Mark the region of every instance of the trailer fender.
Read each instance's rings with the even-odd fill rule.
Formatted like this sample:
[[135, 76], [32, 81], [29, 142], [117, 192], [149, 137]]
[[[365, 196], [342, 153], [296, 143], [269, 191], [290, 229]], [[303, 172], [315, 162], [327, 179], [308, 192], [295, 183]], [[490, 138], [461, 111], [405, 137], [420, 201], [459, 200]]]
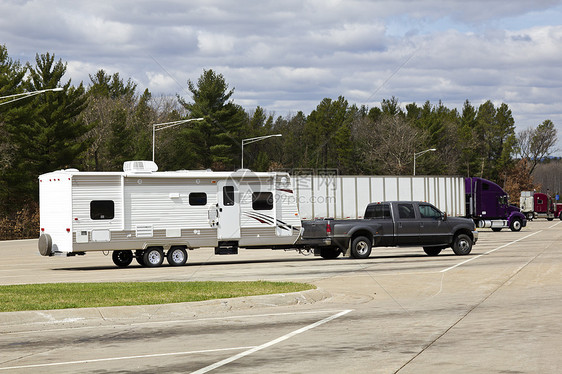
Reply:
[[53, 256], [52, 245], [52, 239], [50, 235], [48, 234], [41, 234], [38, 243], [38, 247], [39, 251], [42, 256]]

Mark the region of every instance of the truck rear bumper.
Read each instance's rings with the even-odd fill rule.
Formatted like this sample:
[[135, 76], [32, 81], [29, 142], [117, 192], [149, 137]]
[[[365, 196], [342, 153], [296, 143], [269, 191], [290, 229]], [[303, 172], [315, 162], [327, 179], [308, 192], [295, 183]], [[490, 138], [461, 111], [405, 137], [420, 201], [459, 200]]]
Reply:
[[328, 246], [332, 246], [332, 239], [330, 238], [300, 238], [295, 244], [299, 246], [306, 247], [315, 247]]

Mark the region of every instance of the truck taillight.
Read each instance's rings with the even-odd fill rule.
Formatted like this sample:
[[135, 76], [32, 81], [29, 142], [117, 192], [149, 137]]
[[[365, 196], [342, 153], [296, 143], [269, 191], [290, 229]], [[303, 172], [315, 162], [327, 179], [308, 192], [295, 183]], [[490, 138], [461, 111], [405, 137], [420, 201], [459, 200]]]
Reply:
[[332, 231], [331, 228], [330, 222], [327, 222], [326, 227], [326, 232], [327, 234], [331, 234]]

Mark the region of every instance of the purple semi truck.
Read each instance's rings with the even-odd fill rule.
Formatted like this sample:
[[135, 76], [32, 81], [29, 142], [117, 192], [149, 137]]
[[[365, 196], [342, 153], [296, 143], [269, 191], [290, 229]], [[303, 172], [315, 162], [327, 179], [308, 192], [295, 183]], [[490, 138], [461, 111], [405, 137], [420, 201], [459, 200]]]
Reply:
[[474, 220], [477, 227], [484, 228], [490, 228], [494, 231], [500, 231], [504, 228], [509, 228], [513, 231], [520, 231], [522, 227], [526, 226], [527, 220], [518, 207], [508, 204], [508, 195], [500, 186], [490, 181], [476, 177], [467, 177], [465, 181], [466, 207], [466, 217]]

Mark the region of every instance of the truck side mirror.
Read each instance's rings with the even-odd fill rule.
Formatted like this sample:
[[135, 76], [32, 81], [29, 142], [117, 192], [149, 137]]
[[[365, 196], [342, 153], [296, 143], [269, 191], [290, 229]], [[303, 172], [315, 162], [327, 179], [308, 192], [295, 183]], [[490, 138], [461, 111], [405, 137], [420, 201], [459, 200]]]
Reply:
[[447, 220], [447, 214], [445, 211], [442, 215], [442, 220], [445, 221]]

